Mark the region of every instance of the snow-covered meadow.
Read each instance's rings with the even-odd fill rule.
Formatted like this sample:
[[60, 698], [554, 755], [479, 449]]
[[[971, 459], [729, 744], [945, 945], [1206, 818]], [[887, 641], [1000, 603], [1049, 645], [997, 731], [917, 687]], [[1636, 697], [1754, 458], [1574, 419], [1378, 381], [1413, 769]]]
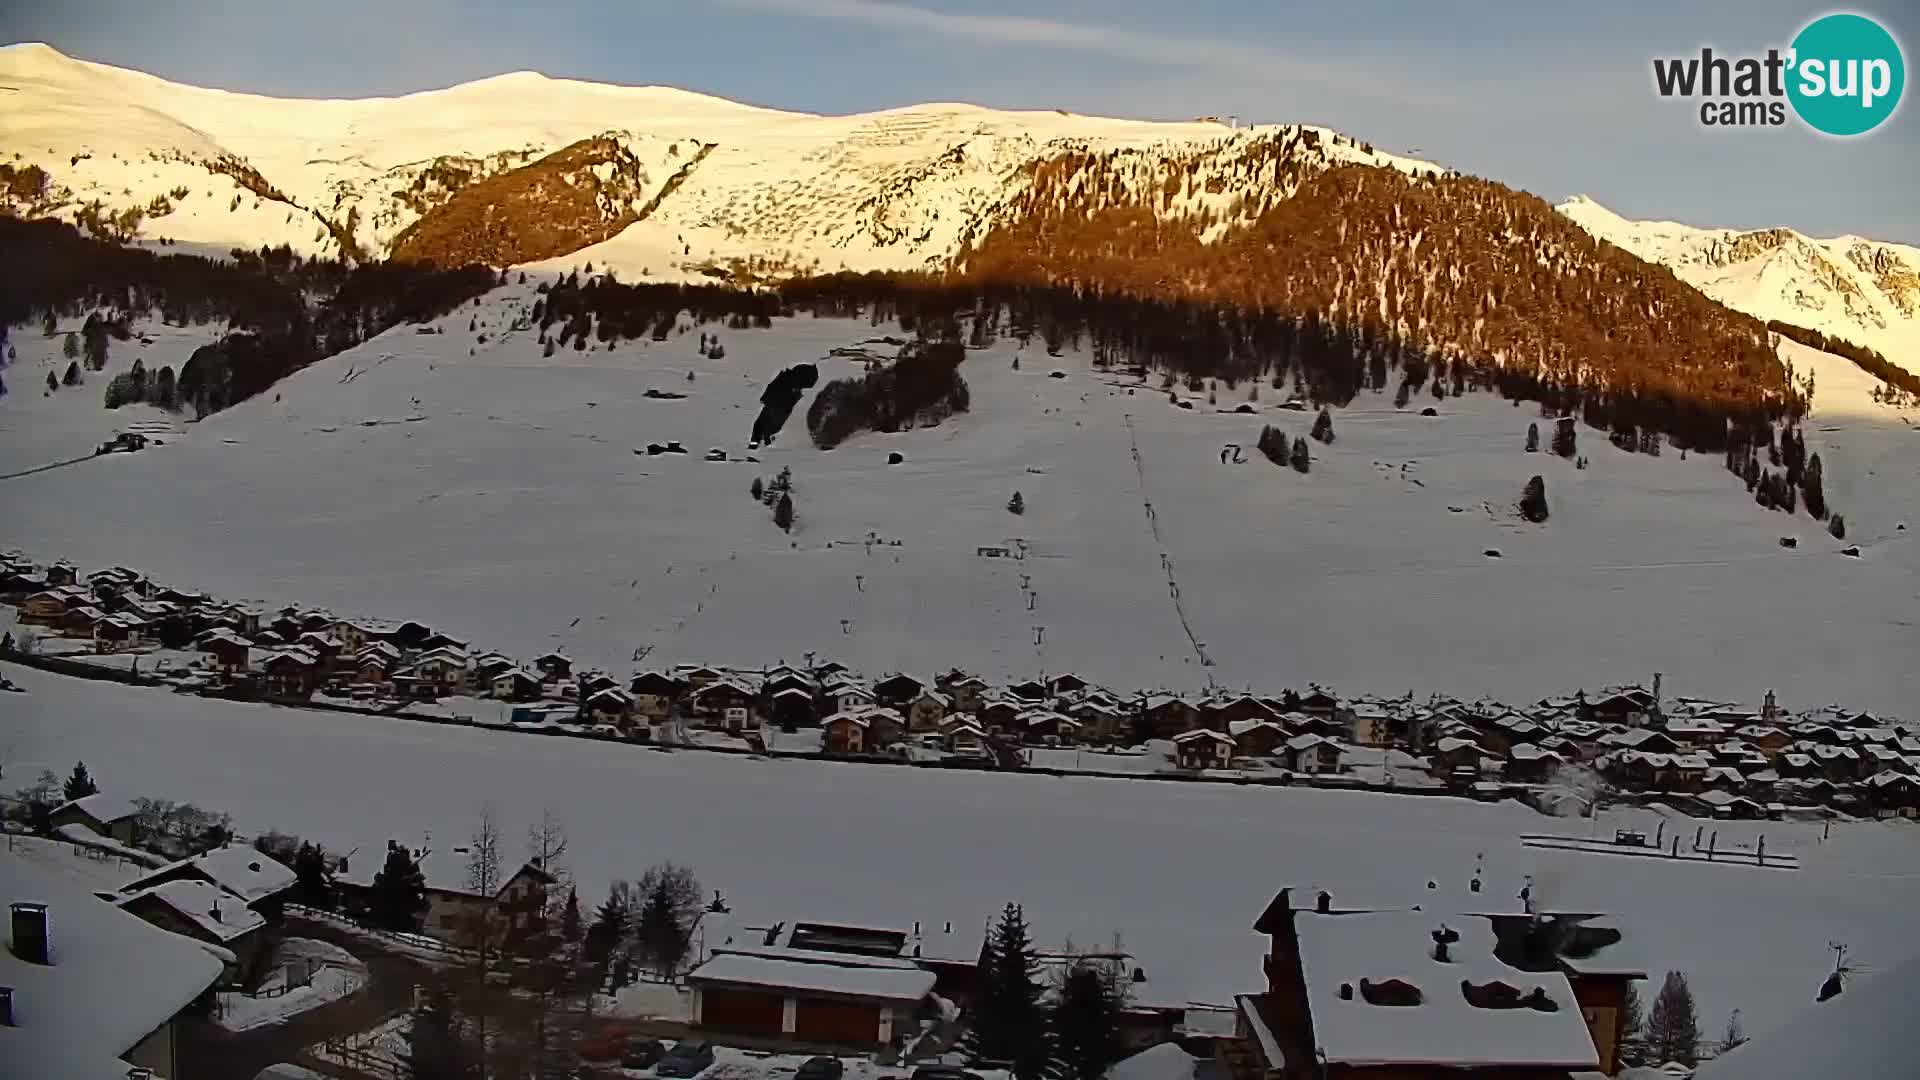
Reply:
[[[544, 357], [533, 333], [507, 327], [536, 298], [531, 284], [505, 286], [423, 335], [406, 326], [300, 372], [260, 397], [193, 425], [140, 405], [109, 414], [98, 407], [100, 385], [138, 350], [115, 342], [110, 371], [47, 397], [32, 382], [58, 360], [59, 340], [19, 327], [12, 394], [0, 401], [0, 475], [88, 452], [113, 426], [165, 421], [166, 445], [5, 481], [0, 544], [91, 566], [124, 562], [171, 584], [367, 617], [412, 618], [526, 658], [556, 646], [587, 662], [625, 670], [634, 659], [762, 664], [816, 653], [876, 673], [970, 667], [994, 677], [1074, 670], [1120, 689], [1329, 685], [1343, 692], [1491, 694], [1513, 701], [1664, 672], [1674, 691], [1756, 701], [1771, 686], [1795, 706], [1834, 700], [1905, 715], [1914, 682], [1890, 657], [1920, 654], [1920, 549], [1900, 526], [1920, 502], [1920, 429], [1865, 396], [1872, 380], [1843, 361], [1788, 343], [1788, 355], [1820, 382], [1807, 442], [1825, 456], [1829, 501], [1846, 515], [1862, 558], [1844, 558], [1818, 521], [1761, 510], [1712, 456], [1631, 455], [1582, 430], [1590, 468], [1521, 447], [1536, 410], [1482, 394], [1394, 409], [1387, 395], [1366, 394], [1334, 415], [1336, 437], [1304, 477], [1266, 462], [1252, 448], [1262, 423], [1304, 435], [1313, 415], [1280, 408], [1284, 393], [1243, 384], [1175, 409], [1161, 390], [1095, 372], [1080, 352], [1054, 358], [1008, 341], [967, 355], [973, 410], [931, 429], [860, 437], [828, 453], [808, 445], [803, 401], [777, 443], [746, 463], [744, 444], [765, 383], [787, 364], [819, 362], [823, 382], [861, 369], [827, 353], [895, 330], [861, 320], [779, 319], [771, 330], [720, 330], [724, 359], [698, 355], [697, 333]], [[747, 488], [791, 468], [798, 525], [783, 535]], [[1553, 517], [1541, 527], [1521, 523], [1511, 507], [1532, 474], [1544, 476]], [[145, 363], [180, 362], [203, 331], [158, 328]], [[636, 456], [636, 447], [678, 439], [688, 455]], [[1023, 560], [979, 555], [1018, 540]], [[1244, 465], [1221, 462], [1227, 444], [1243, 447]], [[1026, 514], [1005, 510], [1018, 489]]]
[[[231, 812], [243, 831], [277, 828], [341, 846], [386, 836], [439, 845], [463, 843], [483, 805], [490, 805], [511, 839], [549, 810], [571, 833], [569, 861], [584, 899], [664, 858], [688, 863], [744, 917], [865, 919], [884, 925], [979, 927], [1007, 901], [1022, 902], [1043, 943], [1104, 943], [1118, 930], [1145, 968], [1156, 1000], [1220, 1002], [1259, 986], [1262, 941], [1250, 924], [1280, 886], [1327, 886], [1359, 903], [1508, 904], [1530, 875], [1544, 905], [1606, 912], [1627, 937], [1607, 959], [1689, 972], [1710, 1030], [1737, 1006], [1751, 1032], [1785, 1020], [1807, 1005], [1832, 964], [1828, 941], [1847, 941], [1852, 964], [1888, 968], [1913, 949], [1911, 913], [1920, 901], [1920, 846], [1911, 825], [1837, 824], [1824, 844], [1817, 824], [1719, 823], [1719, 845], [1752, 844], [1764, 832], [1769, 852], [1798, 854], [1805, 869], [1790, 871], [1522, 848], [1520, 832], [1609, 833], [1619, 823], [1656, 829], [1650, 812], [1591, 822], [1543, 818], [1515, 804], [1487, 805], [1433, 797], [963, 772], [654, 750], [380, 718], [227, 703], [7, 668], [30, 693], [5, 696], [9, 778], [83, 759], [105, 788], [185, 799]], [[1481, 864], [1487, 891], [1470, 901], [1463, 885]], [[1690, 835], [1695, 823], [1675, 818], [1665, 828]]]

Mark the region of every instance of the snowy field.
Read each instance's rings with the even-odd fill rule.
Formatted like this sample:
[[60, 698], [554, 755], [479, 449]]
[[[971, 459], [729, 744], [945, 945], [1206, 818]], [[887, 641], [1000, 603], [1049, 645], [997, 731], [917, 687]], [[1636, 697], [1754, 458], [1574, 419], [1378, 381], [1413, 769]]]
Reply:
[[[1283, 410], [1265, 385], [1253, 416], [1221, 413], [1247, 400], [1245, 384], [1189, 411], [1093, 371], [1078, 353], [1055, 358], [1005, 342], [966, 359], [974, 411], [932, 429], [856, 438], [830, 453], [812, 449], [803, 430], [806, 400], [759, 464], [701, 460], [715, 446], [739, 458], [764, 385], [783, 366], [818, 360], [824, 381], [859, 369], [826, 353], [894, 329], [805, 316], [762, 331], [722, 331], [725, 359], [699, 357], [695, 334], [543, 359], [533, 334], [504, 328], [534, 297], [531, 286], [506, 286], [422, 336], [406, 326], [297, 374], [267, 394], [194, 425], [143, 406], [108, 414], [97, 405], [107, 372], [45, 398], [32, 381], [57, 360], [59, 339], [19, 330], [16, 391], [0, 401], [0, 476], [88, 451], [116, 425], [168, 422], [166, 445], [6, 480], [0, 544], [89, 566], [127, 562], [163, 581], [233, 598], [328, 607], [342, 614], [421, 621], [526, 658], [557, 646], [586, 662], [626, 671], [633, 659], [765, 664], [815, 653], [877, 673], [970, 667], [996, 678], [1072, 670], [1120, 689], [1330, 685], [1344, 692], [1489, 694], [1516, 700], [1664, 673], [1673, 691], [1755, 701], [1771, 686], [1786, 700], [1910, 712], [1912, 676], [1889, 658], [1920, 654], [1920, 547], [1896, 526], [1920, 506], [1920, 429], [1865, 397], [1872, 381], [1842, 360], [1787, 346], [1820, 387], [1807, 442], [1824, 456], [1830, 501], [1845, 513], [1864, 557], [1845, 559], [1817, 521], [1760, 510], [1713, 456], [1628, 455], [1583, 429], [1590, 469], [1520, 448], [1535, 411], [1482, 395], [1443, 401], [1432, 419], [1368, 393], [1335, 415], [1336, 443], [1318, 447], [1309, 477], [1271, 466], [1251, 450], [1263, 422], [1304, 435], [1312, 415]], [[746, 489], [791, 467], [798, 525], [786, 536]], [[1510, 510], [1529, 475], [1545, 476], [1552, 521], [1528, 527]], [[635, 456], [635, 446], [679, 439], [688, 456]], [[1023, 561], [976, 554], [1018, 539], [1028, 546]], [[195, 330], [146, 349], [185, 357]], [[1246, 464], [1222, 464], [1226, 444], [1245, 446]], [[1005, 512], [1012, 491], [1024, 493], [1025, 516]], [[1203, 667], [1180, 613], [1214, 666]], [[135, 351], [114, 344], [114, 369]]]
[[[359, 716], [227, 703], [52, 676], [11, 666], [5, 671], [31, 692], [5, 700], [9, 779], [85, 759], [104, 788], [179, 798], [232, 812], [241, 830], [276, 828], [342, 846], [384, 835], [439, 844], [463, 843], [483, 802], [490, 803], [510, 839], [549, 809], [566, 823], [582, 900], [596, 902], [612, 877], [633, 877], [663, 858], [689, 863], [745, 917], [840, 917], [885, 925], [980, 926], [1008, 900], [1022, 901], [1042, 943], [1104, 942], [1118, 930], [1146, 968], [1155, 999], [1218, 1002], [1259, 986], [1262, 940], [1249, 926], [1280, 886], [1327, 886], [1359, 903], [1468, 904], [1464, 884], [1483, 855], [1487, 890], [1474, 904], [1511, 901], [1529, 874], [1544, 905], [1609, 912], [1627, 939], [1607, 955], [1654, 971], [1688, 970], [1709, 1030], [1737, 1006], [1751, 1032], [1785, 1019], [1807, 1004], [1831, 965], [1828, 941], [1847, 941], [1854, 964], [1887, 968], [1914, 949], [1911, 915], [1920, 900], [1920, 839], [1910, 825], [1838, 825], [1824, 844], [1817, 825], [1719, 823], [1719, 845], [1751, 844], [1764, 831], [1769, 852], [1800, 856], [1798, 872], [1522, 849], [1520, 832], [1610, 833], [1617, 823], [1655, 829], [1651, 813], [1590, 823], [1543, 818], [1523, 808], [1428, 797], [958, 772], [650, 750]], [[1666, 830], [1691, 835], [1693, 823], [1676, 819]]]

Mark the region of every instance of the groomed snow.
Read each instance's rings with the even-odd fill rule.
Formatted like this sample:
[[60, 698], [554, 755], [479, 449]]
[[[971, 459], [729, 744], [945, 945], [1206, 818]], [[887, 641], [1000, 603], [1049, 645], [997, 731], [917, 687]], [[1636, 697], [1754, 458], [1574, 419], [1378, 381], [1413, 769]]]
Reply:
[[1906, 824], [1836, 825], [1824, 844], [1817, 824], [1716, 822], [1719, 846], [1749, 845], [1764, 832], [1769, 851], [1800, 856], [1797, 872], [1522, 848], [1519, 833], [1611, 834], [1615, 827], [1655, 828], [1645, 812], [1587, 822], [1544, 818], [1513, 804], [1488, 805], [1433, 797], [963, 772], [651, 750], [389, 719], [238, 704], [56, 677], [8, 665], [5, 672], [30, 692], [8, 697], [16, 760], [25, 776], [84, 757], [99, 780], [230, 811], [242, 831], [283, 830], [330, 845], [383, 834], [463, 839], [486, 804], [510, 838], [549, 809], [566, 824], [582, 904], [596, 901], [612, 878], [633, 879], [662, 859], [687, 863], [734, 907], [776, 920], [814, 911], [863, 925], [984, 926], [1008, 901], [1022, 902], [1038, 943], [1105, 942], [1118, 930], [1160, 998], [1230, 1004], [1235, 994], [1261, 990], [1264, 941], [1250, 926], [1283, 885], [1311, 885], [1370, 902], [1420, 902], [1429, 878], [1460, 895], [1481, 855], [1488, 898], [1512, 898], [1530, 873], [1541, 905], [1605, 912], [1626, 938], [1606, 952], [1608, 963], [1689, 973], [1707, 1029], [1737, 1006], [1752, 1032], [1802, 1011], [1831, 967], [1828, 940], [1847, 940], [1855, 957], [1897, 956], [1910, 949], [1911, 913], [1920, 902], [1920, 847]]

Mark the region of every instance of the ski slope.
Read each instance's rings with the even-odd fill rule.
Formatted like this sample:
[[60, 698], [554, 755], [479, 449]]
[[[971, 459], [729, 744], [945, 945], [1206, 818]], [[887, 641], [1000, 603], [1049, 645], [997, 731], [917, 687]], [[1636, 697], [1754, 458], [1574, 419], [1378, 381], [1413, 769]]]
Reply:
[[[129, 563], [164, 581], [266, 603], [326, 606], [341, 614], [422, 621], [525, 658], [558, 646], [584, 662], [627, 671], [635, 661], [764, 664], [816, 654], [876, 674], [967, 667], [997, 678], [1073, 670], [1122, 690], [1329, 685], [1343, 692], [1490, 694], [1512, 701], [1664, 673], [1674, 691], [1754, 701], [1770, 686], [1797, 706], [1830, 701], [1910, 715], [1912, 678], [1889, 658], [1920, 654], [1920, 556], [1904, 523], [1920, 501], [1916, 419], [1867, 400], [1872, 381], [1846, 362], [1788, 343], [1788, 357], [1819, 385], [1807, 434], [1862, 557], [1844, 558], [1819, 521], [1760, 510], [1715, 457], [1622, 453], [1585, 428], [1579, 445], [1592, 467], [1521, 449], [1533, 411], [1483, 394], [1436, 402], [1431, 419], [1370, 393], [1335, 414], [1336, 443], [1318, 445], [1310, 476], [1272, 466], [1251, 449], [1263, 422], [1301, 436], [1313, 419], [1243, 385], [1179, 410], [1160, 392], [1006, 340], [965, 359], [974, 409], [932, 429], [858, 437], [827, 453], [807, 443], [804, 400], [776, 444], [743, 461], [760, 390], [784, 366], [818, 361], [823, 381], [861, 370], [828, 352], [898, 330], [865, 321], [799, 317], [763, 330], [720, 330], [724, 360], [698, 355], [697, 332], [544, 358], [532, 332], [507, 329], [535, 298], [532, 284], [505, 286], [423, 335], [406, 326], [295, 374], [266, 395], [172, 432], [165, 445], [6, 480], [0, 543], [89, 565]], [[163, 416], [145, 406], [110, 415], [97, 408], [100, 385], [41, 398], [35, 388], [60, 341], [22, 332], [16, 392], [0, 400], [0, 475], [89, 452], [108, 426]], [[798, 523], [785, 535], [747, 489], [791, 468]], [[1510, 509], [1531, 474], [1545, 477], [1552, 520], [1527, 526]], [[635, 448], [672, 439], [690, 453], [647, 457]], [[982, 557], [978, 549], [1025, 543], [1025, 559]], [[1244, 446], [1244, 465], [1221, 462], [1227, 444]], [[1018, 489], [1027, 513], [1005, 510]]]
[[[9, 776], [85, 761], [105, 790], [178, 798], [232, 813], [243, 832], [279, 828], [342, 850], [391, 838], [441, 848], [465, 842], [482, 807], [490, 806], [514, 856], [527, 825], [551, 810], [569, 832], [568, 862], [585, 905], [665, 858], [687, 864], [744, 919], [822, 918], [973, 933], [1010, 901], [1022, 903], [1039, 944], [1106, 944], [1117, 930], [1146, 972], [1152, 1001], [1230, 1003], [1232, 994], [1259, 990], [1265, 942], [1250, 925], [1280, 887], [1327, 888], [1349, 902], [1453, 911], [1511, 907], [1528, 877], [1543, 907], [1603, 912], [1626, 937], [1603, 955], [1606, 964], [1688, 972], [1706, 1031], [1717, 1030], [1734, 1007], [1754, 1034], [1803, 1012], [1832, 965], [1829, 940], [1846, 940], [1855, 966], [1890, 967], [1914, 949], [1910, 916], [1920, 898], [1920, 850], [1909, 824], [1837, 824], [1824, 844], [1818, 824], [1716, 822], [1718, 847], [1752, 846], [1764, 832], [1767, 852], [1800, 856], [1799, 872], [1522, 848], [1520, 832], [1610, 833], [1618, 825], [1657, 830], [1651, 811], [1589, 821], [1544, 818], [1513, 803], [1493, 805], [1430, 797], [967, 772], [678, 752], [215, 701], [5, 668], [29, 693], [9, 696]], [[1696, 822], [1671, 817], [1665, 833], [1691, 838]], [[1466, 891], [1477, 864], [1484, 870], [1484, 892]]]

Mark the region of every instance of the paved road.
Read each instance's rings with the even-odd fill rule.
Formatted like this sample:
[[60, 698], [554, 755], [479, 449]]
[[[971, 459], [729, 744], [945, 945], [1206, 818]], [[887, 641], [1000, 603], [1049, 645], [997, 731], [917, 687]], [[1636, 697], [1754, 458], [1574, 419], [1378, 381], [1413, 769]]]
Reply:
[[184, 1031], [178, 1050], [181, 1074], [191, 1080], [250, 1080], [269, 1064], [295, 1060], [314, 1068], [322, 1068], [300, 1057], [303, 1050], [326, 1039], [361, 1032], [411, 1008], [414, 989], [429, 969], [414, 960], [382, 952], [324, 925], [296, 920], [289, 925], [289, 935], [330, 941], [348, 949], [367, 964], [370, 978], [367, 985], [353, 995], [295, 1016], [284, 1023], [240, 1033], [228, 1033], [210, 1021], [197, 1022]]

